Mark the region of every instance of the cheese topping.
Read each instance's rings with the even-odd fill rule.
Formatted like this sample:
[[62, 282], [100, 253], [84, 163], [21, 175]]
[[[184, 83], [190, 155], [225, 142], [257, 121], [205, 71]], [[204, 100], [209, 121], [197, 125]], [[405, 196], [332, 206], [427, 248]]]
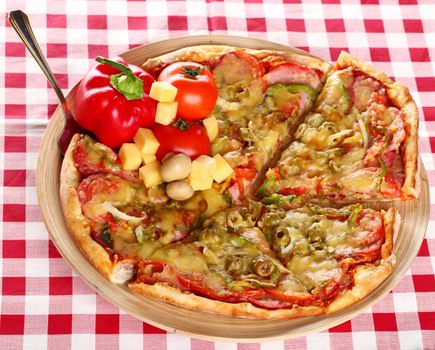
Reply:
[[[263, 68], [256, 58], [235, 52], [227, 54], [219, 60], [213, 72], [218, 87], [219, 97], [212, 116], [216, 118], [219, 129], [218, 135], [212, 142], [212, 155], [220, 154], [230, 165], [233, 169], [241, 165], [246, 166], [251, 162], [259, 172], [289, 135], [292, 127], [298, 116], [310, 106], [316, 98], [317, 90], [307, 84], [281, 83], [265, 87], [264, 79], [260, 76]], [[296, 74], [301, 81], [309, 80], [304, 78], [314, 74], [318, 81], [318, 76], [314, 71], [294, 65], [292, 74]], [[247, 189], [242, 192], [246, 194], [252, 181], [238, 181]], [[236, 174], [233, 174], [233, 178], [236, 182]]]
[[[404, 127], [398, 112], [397, 108], [375, 102], [371, 97], [376, 95], [385, 96], [386, 92], [376, 80], [360, 75], [350, 67], [335, 72], [328, 78], [318, 100], [316, 111], [307, 116], [296, 132], [296, 140], [283, 152], [275, 170], [268, 172], [266, 181], [278, 173], [280, 178], [272, 189], [286, 191], [304, 184], [308, 188], [302, 195], [306, 198], [316, 198], [339, 199], [344, 196], [358, 200], [365, 200], [388, 194], [385, 184], [388, 179], [385, 175], [389, 171], [400, 174], [395, 177], [397, 183], [403, 183], [403, 167], [396, 161], [393, 169], [393, 161], [385, 162], [383, 154], [388, 149], [394, 149], [402, 152], [400, 146], [404, 141]], [[349, 94], [351, 88], [356, 88], [361, 96], [352, 95], [358, 101], [354, 106]], [[392, 128], [391, 137], [388, 127]], [[402, 159], [401, 155], [397, 158]]]

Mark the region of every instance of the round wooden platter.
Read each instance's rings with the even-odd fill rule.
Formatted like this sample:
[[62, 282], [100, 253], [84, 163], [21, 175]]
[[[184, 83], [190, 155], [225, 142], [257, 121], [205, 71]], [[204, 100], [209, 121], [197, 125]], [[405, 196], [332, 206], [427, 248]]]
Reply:
[[[42, 140], [37, 168], [37, 186], [39, 203], [47, 229], [54, 244], [76, 273], [82, 277], [98, 294], [132, 316], [168, 331], [211, 340], [255, 341], [296, 337], [327, 329], [350, 319], [382, 299], [400, 280], [406, 272], [417, 254], [425, 233], [429, 217], [430, 202], [427, 177], [422, 162], [420, 167], [421, 193], [419, 200], [400, 203], [385, 203], [381, 206], [394, 206], [398, 208], [403, 220], [400, 231], [396, 238], [394, 252], [397, 257], [397, 262], [393, 272], [381, 285], [365, 298], [352, 306], [334, 314], [277, 321], [240, 318], [203, 313], [175, 306], [165, 302], [133, 293], [127, 287], [114, 285], [104, 278], [83, 256], [67, 230], [61, 209], [59, 194], [59, 176], [62, 160], [57, 144], [57, 140], [63, 128], [63, 112], [59, 105], [54, 113]], [[183, 47], [202, 44], [219, 44], [261, 49], [272, 49], [302, 53], [298, 50], [282, 45], [252, 38], [225, 36], [187, 36], [161, 41], [132, 49], [122, 55], [131, 63], [139, 65], [148, 59]], [[74, 97], [74, 89], [69, 95], [69, 101]]]

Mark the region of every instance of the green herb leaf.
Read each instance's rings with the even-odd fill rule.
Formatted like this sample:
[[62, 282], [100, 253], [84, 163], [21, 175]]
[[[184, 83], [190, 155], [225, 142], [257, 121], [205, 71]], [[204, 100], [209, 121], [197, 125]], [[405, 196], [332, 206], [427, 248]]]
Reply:
[[228, 206], [231, 206], [233, 202], [231, 195], [226, 192], [222, 194], [222, 197], [225, 202]]
[[200, 213], [195, 220], [192, 226], [192, 230], [198, 229], [201, 225], [204, 220], [204, 218], [202, 213]]
[[268, 188], [275, 182], [276, 178], [275, 176], [272, 176], [260, 186], [256, 192], [256, 196], [260, 197], [265, 195]]
[[343, 209], [327, 208], [323, 208], [316, 205], [309, 204], [308, 206], [311, 211], [316, 214], [323, 215], [327, 215], [333, 217], [339, 217], [346, 216], [350, 215], [351, 212], [348, 207], [342, 208]]
[[246, 289], [246, 288], [255, 289], [259, 289], [257, 288], [259, 287], [255, 288], [250, 282], [241, 280], [237, 280], [229, 283], [228, 282], [227, 288], [231, 290], [238, 291], [242, 291]]
[[285, 196], [277, 194], [272, 194], [271, 196], [265, 197], [261, 200], [261, 203], [267, 205], [271, 205], [284, 206], [290, 204], [297, 196], [292, 194], [292, 195]]
[[103, 242], [110, 248], [113, 248], [113, 242], [110, 232], [109, 224], [107, 222], [103, 224], [102, 235]]
[[360, 204], [356, 204], [353, 209], [348, 219], [348, 223], [350, 227], [355, 227], [356, 225], [356, 219], [357, 219], [359, 214], [363, 209], [362, 205]]
[[183, 233], [187, 232], [189, 229], [190, 228], [185, 225], [181, 224], [176, 224], [175, 227], [176, 230]]

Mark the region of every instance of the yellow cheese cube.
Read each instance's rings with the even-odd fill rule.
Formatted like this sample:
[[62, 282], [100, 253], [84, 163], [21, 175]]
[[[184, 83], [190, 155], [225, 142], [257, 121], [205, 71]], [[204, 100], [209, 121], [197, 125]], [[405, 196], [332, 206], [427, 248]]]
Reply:
[[194, 191], [201, 191], [206, 190], [211, 188], [213, 183], [213, 178], [211, 177], [209, 177], [203, 180], [190, 177], [189, 178], [189, 182]]
[[140, 166], [142, 162], [142, 160], [140, 152], [134, 143], [123, 143], [119, 151], [119, 156], [124, 170], [137, 170]]
[[148, 154], [155, 154], [160, 145], [159, 141], [157, 139], [153, 133], [150, 129], [140, 128], [139, 128], [134, 137], [134, 141], [137, 147], [140, 151], [140, 152]]
[[217, 137], [218, 133], [218, 124], [216, 119], [217, 118], [213, 116], [203, 120], [203, 124], [206, 130], [209, 137], [210, 141], [212, 141]]
[[157, 81], [152, 84], [149, 95], [152, 98], [160, 102], [173, 102], [175, 99], [177, 92], [177, 88], [171, 84], [166, 82], [161, 81]]
[[141, 153], [142, 161], [145, 165], [150, 163], [156, 160], [156, 158], [155, 154]]
[[190, 176], [194, 179], [201, 180], [205, 180], [209, 178], [212, 178], [213, 172], [215, 171], [216, 167], [216, 160], [210, 157], [205, 155], [201, 155], [201, 156], [197, 158], [192, 162], [192, 166]]
[[154, 161], [139, 168], [139, 176], [142, 180], [147, 188], [150, 187], [163, 183], [163, 180], [160, 173], [160, 164], [158, 161]]
[[227, 162], [220, 154], [216, 154], [213, 158], [215, 159], [216, 163], [216, 168], [214, 172], [213, 173], [213, 179], [218, 183], [220, 183], [226, 179], [233, 173], [233, 169], [231, 167]]
[[174, 101], [176, 102], [158, 102], [156, 112], [155, 118], [155, 122], [164, 125], [168, 125], [175, 119], [177, 111], [178, 103], [178, 102]]

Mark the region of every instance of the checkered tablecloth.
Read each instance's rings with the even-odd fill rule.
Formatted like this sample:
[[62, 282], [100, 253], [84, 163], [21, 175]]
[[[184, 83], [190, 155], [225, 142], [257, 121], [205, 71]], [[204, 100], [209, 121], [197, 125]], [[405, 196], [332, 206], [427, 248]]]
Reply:
[[[435, 74], [435, 2], [410, 0], [393, 1], [371, 0], [279, 0], [135, 1], [113, 0], [87, 1], [81, 0], [0, 0], [0, 241], [0, 314], [0, 349], [32, 348], [81, 349], [93, 348], [156, 349], [237, 349], [241, 350], [320, 349], [435, 349], [435, 186]], [[97, 55], [112, 56], [135, 46], [179, 35], [214, 33], [240, 35], [266, 39], [302, 48], [333, 62], [343, 48], [369, 62], [409, 87], [420, 109], [420, 152], [428, 173], [432, 195], [432, 212], [426, 236], [417, 258], [404, 278], [385, 299], [352, 320], [324, 332], [290, 340], [249, 344], [210, 342], [165, 332], [127, 315], [97, 295], [75, 274], [50, 241], [38, 208], [35, 184], [35, 171], [40, 140], [49, 119], [57, 104], [56, 96], [37, 66], [7, 22], [7, 12], [22, 8], [29, 16], [35, 33], [62, 88], [67, 92], [86, 72]]]

